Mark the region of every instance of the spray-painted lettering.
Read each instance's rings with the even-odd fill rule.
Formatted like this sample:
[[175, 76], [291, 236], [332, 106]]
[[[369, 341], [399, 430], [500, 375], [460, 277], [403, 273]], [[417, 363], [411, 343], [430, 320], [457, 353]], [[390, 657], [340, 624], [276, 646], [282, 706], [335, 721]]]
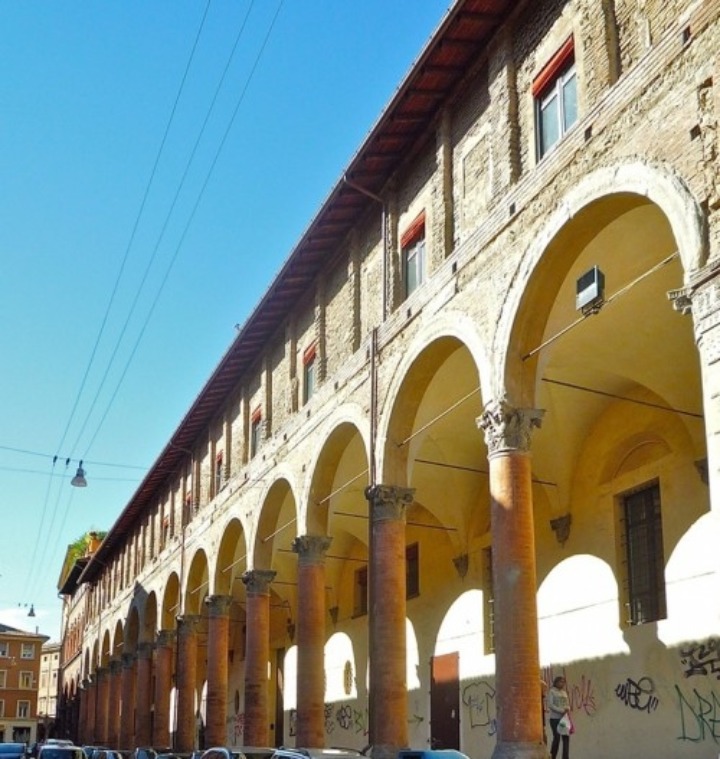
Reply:
[[686, 668], [684, 673], [686, 678], [699, 675], [715, 675], [716, 679], [720, 679], [720, 641], [711, 637], [704, 643], [692, 643], [679, 649], [679, 653], [681, 662]]
[[680, 719], [680, 733], [678, 737], [682, 741], [701, 742], [710, 740], [720, 744], [720, 700], [714, 691], [703, 695], [695, 688], [690, 695], [684, 694], [676, 684]]
[[628, 677], [624, 683], [620, 683], [616, 686], [615, 691], [616, 696], [628, 707], [632, 709], [649, 713], [657, 708], [660, 699], [653, 695], [655, 690], [654, 681], [650, 678], [645, 676], [636, 681]]

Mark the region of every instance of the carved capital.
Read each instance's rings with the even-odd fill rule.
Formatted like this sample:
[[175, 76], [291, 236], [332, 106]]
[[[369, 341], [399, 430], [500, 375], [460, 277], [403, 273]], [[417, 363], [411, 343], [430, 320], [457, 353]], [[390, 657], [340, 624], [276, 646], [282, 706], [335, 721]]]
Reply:
[[220, 595], [212, 595], [205, 598], [205, 603], [208, 608], [209, 617], [223, 617], [228, 616], [232, 602], [232, 596]]
[[132, 653], [123, 653], [121, 656], [121, 667], [124, 669], [130, 669], [134, 666], [135, 660], [135, 655]]
[[488, 402], [483, 413], [477, 420], [478, 426], [484, 431], [485, 439], [490, 456], [507, 451], [519, 451], [528, 452], [530, 448], [530, 437], [533, 428], [541, 426], [544, 411], [536, 409], [519, 409], [512, 406], [503, 399]]
[[413, 502], [415, 489], [379, 484], [365, 489], [365, 496], [370, 504], [371, 520], [375, 522], [391, 520], [404, 520], [407, 507]]
[[305, 535], [294, 538], [291, 548], [298, 556], [299, 562], [304, 565], [315, 564], [320, 564], [324, 562], [325, 554], [332, 541], [332, 537], [321, 535]]
[[245, 585], [248, 592], [258, 595], [269, 595], [269, 586], [276, 576], [276, 572], [271, 570], [264, 570], [256, 569], [245, 571], [241, 577], [242, 581]]
[[178, 637], [181, 638], [196, 634], [199, 630], [203, 620], [202, 616], [196, 615], [185, 615], [178, 618]]
[[158, 631], [155, 646], [157, 648], [172, 647], [176, 639], [176, 631], [173, 629], [164, 629]]
[[149, 642], [142, 642], [137, 645], [136, 658], [139, 660], [147, 660], [151, 658], [153, 649], [153, 644]]
[[122, 666], [122, 661], [119, 659], [115, 659], [110, 661], [109, 666], [109, 672], [111, 676], [116, 676], [121, 672]]

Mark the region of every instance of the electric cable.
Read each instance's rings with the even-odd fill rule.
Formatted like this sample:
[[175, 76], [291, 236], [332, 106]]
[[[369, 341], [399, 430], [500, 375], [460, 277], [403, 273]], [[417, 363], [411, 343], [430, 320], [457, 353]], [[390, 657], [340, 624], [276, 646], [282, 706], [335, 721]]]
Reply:
[[285, 0], [281, 0], [269, 26], [264, 39], [245, 82], [228, 124], [211, 163], [174, 252], [167, 267], [138, 336], [115, 388], [95, 431], [86, 448], [89, 451], [101, 429], [127, 373], [164, 289], [191, 226], [228, 137], [244, 99], [267, 45]]
[[[171, 204], [164, 220], [160, 233], [144, 271], [140, 284], [136, 289], [132, 303], [92, 402], [73, 446], [72, 451], [76, 449], [90, 419], [118, 353], [120, 347], [147, 281], [149, 274], [156, 259], [161, 244], [178, 201], [213, 110], [244, 31], [255, 0], [251, 0], [222, 73], [209, 107], [186, 164]], [[92, 437], [93, 442], [96, 435]]]

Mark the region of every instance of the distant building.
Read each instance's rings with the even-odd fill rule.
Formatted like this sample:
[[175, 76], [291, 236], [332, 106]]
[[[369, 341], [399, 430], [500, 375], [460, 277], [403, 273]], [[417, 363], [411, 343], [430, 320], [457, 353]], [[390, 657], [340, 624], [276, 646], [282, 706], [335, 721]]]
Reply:
[[58, 698], [55, 733], [59, 736], [78, 740], [77, 727], [79, 716], [79, 701], [78, 694], [81, 684], [81, 655], [84, 630], [87, 623], [89, 589], [88, 585], [78, 585], [78, 579], [93, 554], [100, 545], [105, 533], [89, 531], [68, 547], [58, 582], [58, 592], [63, 598], [63, 607], [61, 632], [59, 672]]
[[48, 640], [48, 636], [24, 631], [0, 623], [0, 742], [23, 742], [30, 743], [36, 740], [37, 732], [38, 700], [38, 687], [40, 671], [42, 646]]
[[38, 723], [37, 736], [38, 740], [43, 740], [53, 735], [57, 709], [58, 687], [58, 676], [60, 665], [60, 656], [61, 644], [57, 642], [50, 642], [43, 646], [41, 656], [37, 709]]

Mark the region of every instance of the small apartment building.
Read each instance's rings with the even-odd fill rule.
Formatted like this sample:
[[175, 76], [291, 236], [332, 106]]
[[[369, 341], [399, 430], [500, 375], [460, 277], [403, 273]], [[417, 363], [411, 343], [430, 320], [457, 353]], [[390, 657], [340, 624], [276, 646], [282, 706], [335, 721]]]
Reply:
[[39, 679], [37, 717], [38, 717], [37, 740], [43, 740], [54, 735], [54, 731], [58, 699], [58, 676], [60, 668], [60, 656], [61, 646], [59, 642], [47, 642], [42, 648]]
[[181, 753], [205, 745], [372, 746], [372, 759], [392, 759], [403, 746], [457, 748], [474, 758], [545, 758], [541, 682], [565, 675], [576, 725], [572, 752], [587, 759], [632, 755], [638, 759], [703, 759], [716, 755], [720, 741], [720, 231], [720, 4], [715, 0], [456, 0], [290, 255], [101, 544], [72, 581], [84, 594], [83, 619], [66, 627], [74, 657], [63, 674], [63, 692], [76, 695], [79, 736], [86, 743], [172, 746]]
[[0, 623], [0, 741], [30, 743], [36, 740], [38, 719], [38, 694], [42, 653], [42, 648], [49, 636], [22, 631]]

